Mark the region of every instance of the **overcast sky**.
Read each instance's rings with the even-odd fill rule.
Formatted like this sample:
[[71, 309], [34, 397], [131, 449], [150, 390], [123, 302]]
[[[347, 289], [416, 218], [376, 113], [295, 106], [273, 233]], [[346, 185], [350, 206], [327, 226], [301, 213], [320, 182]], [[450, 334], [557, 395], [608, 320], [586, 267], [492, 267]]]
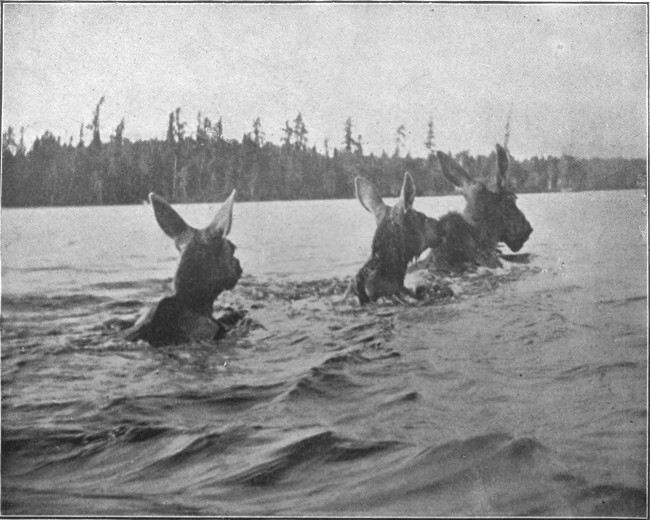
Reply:
[[48, 129], [66, 142], [72, 135], [77, 143], [80, 122], [90, 123], [94, 107], [103, 94], [106, 99], [101, 111], [102, 140], [106, 140], [123, 117], [127, 139], [165, 138], [169, 112], [180, 106], [182, 118], [194, 132], [198, 111], [214, 121], [222, 117], [225, 137], [240, 140], [259, 116], [267, 139], [279, 144], [282, 126], [301, 112], [309, 132], [309, 144], [323, 151], [323, 141], [328, 137], [331, 147], [342, 148], [345, 120], [351, 116], [355, 136], [361, 133], [365, 152], [394, 151], [396, 130], [402, 123], [407, 129], [406, 147], [415, 156], [423, 156], [428, 119], [433, 117], [437, 149], [487, 154], [503, 139], [506, 120], [511, 112], [510, 150], [515, 157], [568, 153], [582, 157], [601, 156], [645, 157], [647, 146], [647, 42], [645, 5], [597, 5], [301, 4], [253, 5], [201, 4], [4, 4], [2, 129], [24, 126], [27, 143]]

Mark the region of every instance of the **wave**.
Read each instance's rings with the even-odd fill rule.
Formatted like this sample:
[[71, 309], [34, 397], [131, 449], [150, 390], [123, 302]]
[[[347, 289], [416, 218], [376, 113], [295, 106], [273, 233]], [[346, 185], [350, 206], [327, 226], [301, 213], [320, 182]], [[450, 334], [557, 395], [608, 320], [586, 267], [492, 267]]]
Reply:
[[[166, 478], [170, 475], [190, 470], [195, 476], [196, 481], [205, 478], [199, 469], [202, 462], [210, 461], [230, 451], [239, 449], [248, 442], [255, 432], [256, 428], [248, 426], [234, 426], [219, 431], [200, 434], [178, 433], [157, 453], [156, 458], [153, 462], [146, 462], [138, 469], [130, 472], [125, 481], [128, 482]], [[187, 483], [176, 483], [182, 487]]]
[[159, 279], [150, 279], [139, 279], [136, 281], [125, 281], [103, 282], [95, 283], [84, 286], [91, 289], [112, 290], [118, 290], [133, 289], [135, 290], [143, 288], [148, 288], [153, 286], [158, 287], [164, 287], [171, 286], [172, 278]]
[[320, 398], [339, 399], [350, 393], [350, 390], [362, 386], [357, 383], [348, 375], [340, 371], [317, 367], [313, 367], [308, 374], [302, 377], [288, 389], [286, 393], [281, 396], [281, 400], [292, 400], [318, 397]]
[[269, 402], [276, 398], [287, 385], [283, 382], [263, 385], [236, 385], [224, 388], [207, 391], [190, 390], [166, 394], [151, 395], [131, 397], [120, 397], [112, 400], [103, 407], [96, 418], [97, 421], [114, 420], [132, 417], [155, 417], [164, 418], [164, 411], [193, 408], [208, 408], [213, 412], [238, 412], [252, 407], [259, 404]]
[[297, 468], [302, 465], [309, 464], [309, 472], [313, 472], [319, 465], [346, 462], [351, 462], [380, 453], [401, 448], [402, 444], [396, 441], [378, 441], [360, 440], [336, 435], [331, 431], [323, 431], [302, 438], [287, 444], [270, 452], [266, 461], [252, 466], [227, 477], [221, 481], [225, 484], [233, 484], [249, 486], [270, 486], [278, 483], [285, 477], [288, 472]]
[[160, 511], [163, 504], [171, 503], [177, 511], [192, 509], [194, 514], [285, 514], [410, 515], [425, 512], [441, 515], [590, 516], [642, 516], [646, 506], [646, 490], [617, 483], [595, 483], [567, 463], [559, 453], [532, 436], [515, 436], [498, 432], [455, 439], [425, 447], [390, 439], [375, 439], [367, 435], [351, 435], [319, 427], [295, 429], [237, 423], [197, 431], [148, 423], [126, 425], [86, 434], [75, 430], [46, 431], [52, 452], [37, 464], [25, 463], [39, 441], [33, 432], [3, 434], [3, 487], [20, 499], [41, 493], [39, 506], [8, 502], [3, 498], [3, 512], [52, 512], [42, 494], [58, 492], [57, 507], [68, 513], [81, 496], [94, 497], [94, 508], [121, 511], [113, 499], [128, 501], [140, 512]]
[[635, 370], [641, 368], [640, 364], [636, 362], [620, 362], [616, 363], [592, 364], [583, 364], [563, 371], [553, 379], [560, 381], [569, 381], [582, 378], [601, 377], [612, 372], [621, 370], [625, 371], [630, 369]]
[[576, 494], [574, 499], [577, 505], [587, 510], [594, 516], [639, 517], [647, 516], [647, 494], [646, 490], [633, 487], [618, 485], [596, 485], [587, 487]]
[[52, 477], [66, 483], [64, 495], [99, 489], [109, 481], [115, 496], [133, 497], [133, 485], [143, 494], [148, 489], [155, 493], [165, 492], [174, 493], [190, 488], [197, 492], [207, 488], [241, 486], [270, 486], [280, 483], [289, 472], [303, 466], [310, 475], [323, 465], [351, 463], [402, 447], [402, 443], [389, 440], [374, 441], [343, 436], [328, 430], [307, 434], [296, 432], [287, 433], [254, 425], [237, 424], [210, 431], [198, 432], [142, 424], [126, 426], [91, 433], [45, 430], [40, 432], [48, 441], [50, 452], [36, 455], [34, 444], [39, 442], [35, 435], [3, 435], [3, 480], [14, 485], [43, 481], [52, 483]]
[[368, 515], [410, 515], [416, 512], [428, 511], [441, 516], [456, 516], [460, 514], [471, 516], [583, 516], [612, 515], [629, 516], [642, 514], [646, 504], [645, 491], [639, 488], [616, 485], [593, 484], [572, 468], [568, 468], [561, 456], [533, 437], [516, 437], [503, 433], [491, 433], [447, 442], [418, 451], [409, 457], [403, 455], [413, 449], [407, 449], [398, 460], [387, 460], [354, 486], [354, 491], [344, 491], [333, 501], [321, 504], [317, 511], [337, 511]]
[[633, 303], [643, 301], [647, 301], [648, 298], [647, 295], [639, 295], [635, 296], [630, 296], [626, 298], [619, 299], [615, 299], [601, 300], [597, 303], [608, 305], [613, 305], [617, 306], [621, 305], [625, 305], [629, 303]]
[[11, 294], [2, 294], [2, 305], [12, 311], [16, 312], [25, 311], [29, 312], [48, 311], [59, 311], [62, 309], [67, 309], [83, 307], [96, 306], [111, 300], [107, 297], [103, 297], [92, 294], [76, 294], [45, 296], [41, 294], [30, 294], [30, 293], [18, 295], [9, 293]]
[[323, 367], [346, 364], [351, 364], [356, 365], [380, 360], [393, 358], [402, 356], [399, 352], [394, 351], [380, 352], [360, 352], [362, 351], [356, 348], [348, 352], [336, 354], [326, 358], [322, 363]]
[[171, 428], [144, 424], [138, 425], [129, 425], [123, 424], [113, 428], [94, 431], [85, 431], [74, 429], [51, 428], [27, 429], [21, 432], [3, 429], [2, 436], [3, 470], [3, 482], [19, 482], [25, 480], [31, 483], [35, 481], [51, 478], [72, 477], [82, 482], [93, 482], [92, 470], [87, 475], [82, 468], [100, 466], [108, 455], [116, 463], [125, 462], [122, 447], [133, 443], [146, 443], [165, 436], [171, 432]]
[[103, 273], [107, 274], [120, 272], [118, 268], [113, 269], [106, 267], [97, 268], [81, 267], [77, 265], [67, 264], [63, 264], [61, 265], [30, 267], [23, 267], [3, 266], [5, 269], [25, 273], [53, 272], [62, 271], [76, 273]]

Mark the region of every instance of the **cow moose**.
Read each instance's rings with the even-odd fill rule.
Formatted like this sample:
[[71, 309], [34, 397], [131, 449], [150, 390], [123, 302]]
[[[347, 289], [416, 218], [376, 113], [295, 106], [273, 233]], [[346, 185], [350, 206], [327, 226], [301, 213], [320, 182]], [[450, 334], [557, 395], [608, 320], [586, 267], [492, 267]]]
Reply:
[[[439, 219], [441, 241], [433, 248], [428, 260], [429, 269], [436, 272], [459, 272], [479, 266], [498, 267], [502, 265], [497, 245], [502, 242], [514, 252], [519, 251], [532, 233], [533, 228], [516, 204], [516, 194], [506, 186], [509, 166], [508, 152], [497, 143], [496, 147], [498, 167], [495, 190], [489, 189], [484, 182], [474, 180], [464, 168], [450, 156], [442, 152], [436, 152], [444, 177], [460, 190], [466, 201], [466, 205], [462, 213], [450, 212]], [[509, 258], [505, 254], [501, 258]]]

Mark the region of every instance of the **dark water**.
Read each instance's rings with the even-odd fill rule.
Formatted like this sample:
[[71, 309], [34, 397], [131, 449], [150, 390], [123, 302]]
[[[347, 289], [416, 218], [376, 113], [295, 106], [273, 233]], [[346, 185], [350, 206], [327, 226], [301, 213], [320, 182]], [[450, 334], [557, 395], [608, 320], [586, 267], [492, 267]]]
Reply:
[[[161, 348], [121, 341], [118, 333], [148, 304], [168, 291], [176, 257], [157, 230], [148, 208], [117, 208], [119, 216], [94, 208], [3, 211], [2, 216], [2, 514], [234, 515], [452, 515], [645, 516], [647, 512], [647, 241], [640, 192], [523, 196], [521, 204], [536, 230], [525, 248], [532, 262], [440, 281], [457, 294], [412, 305], [381, 304], [361, 309], [351, 301], [340, 303], [346, 276], [353, 273], [366, 256], [373, 225], [352, 201], [292, 204], [290, 219], [283, 204], [240, 205], [234, 238], [247, 273], [235, 290], [219, 298], [214, 310], [232, 307], [248, 310], [248, 319], [224, 341]], [[268, 221], [285, 221], [271, 241], [255, 235], [259, 211], [270, 215]], [[456, 199], [421, 199], [415, 206], [435, 217]], [[360, 229], [344, 237], [327, 230], [339, 219], [353, 221]], [[193, 206], [198, 222], [210, 219], [205, 206]], [[134, 219], [153, 226], [129, 236]], [[324, 227], [316, 233], [303, 228], [315, 220]], [[108, 231], [99, 237], [90, 231], [99, 223]]]

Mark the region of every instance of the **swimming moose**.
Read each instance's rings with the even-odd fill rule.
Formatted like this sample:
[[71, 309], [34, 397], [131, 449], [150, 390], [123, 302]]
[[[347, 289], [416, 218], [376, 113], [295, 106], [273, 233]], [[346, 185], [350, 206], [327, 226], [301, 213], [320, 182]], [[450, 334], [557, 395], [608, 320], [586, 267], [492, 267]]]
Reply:
[[349, 287], [349, 292], [356, 294], [361, 305], [376, 301], [380, 297], [399, 297], [403, 295], [414, 297], [414, 293], [404, 286], [404, 280], [409, 262], [420, 255], [426, 249], [440, 243], [440, 229], [437, 221], [413, 209], [413, 204], [415, 197], [415, 185], [409, 173], [406, 172], [397, 205], [390, 207], [384, 203], [373, 184], [361, 177], [355, 178], [356, 195], [363, 207], [375, 215], [377, 226], [372, 242], [371, 257], [359, 271]]
[[181, 253], [179, 264], [173, 282], [174, 294], [163, 298], [130, 329], [126, 331], [126, 339], [131, 341], [144, 340], [154, 345], [176, 344], [191, 341], [217, 339], [244, 314], [233, 311], [216, 321], [212, 314], [214, 301], [222, 291], [234, 288], [243, 272], [239, 262], [234, 256], [235, 245], [226, 238], [230, 231], [235, 192], [234, 190], [205, 229], [196, 229], [188, 225], [178, 213], [162, 198], [153, 192], [149, 196], [157, 222], [164, 232], [174, 240], [176, 247]]
[[[509, 164], [508, 152], [498, 144], [496, 146], [498, 169], [496, 180], [496, 191], [490, 191], [483, 182], [476, 182], [461, 165], [445, 153], [437, 152], [443, 175], [459, 189], [466, 200], [466, 206], [462, 214], [451, 212], [440, 218], [441, 239], [438, 245], [433, 247], [428, 261], [430, 270], [437, 272], [460, 272], [477, 266], [496, 267], [501, 266], [497, 244], [503, 242], [514, 252], [518, 252], [534, 230], [516, 204], [516, 195], [507, 186], [507, 176]], [[500, 255], [514, 260], [515, 256]]]

